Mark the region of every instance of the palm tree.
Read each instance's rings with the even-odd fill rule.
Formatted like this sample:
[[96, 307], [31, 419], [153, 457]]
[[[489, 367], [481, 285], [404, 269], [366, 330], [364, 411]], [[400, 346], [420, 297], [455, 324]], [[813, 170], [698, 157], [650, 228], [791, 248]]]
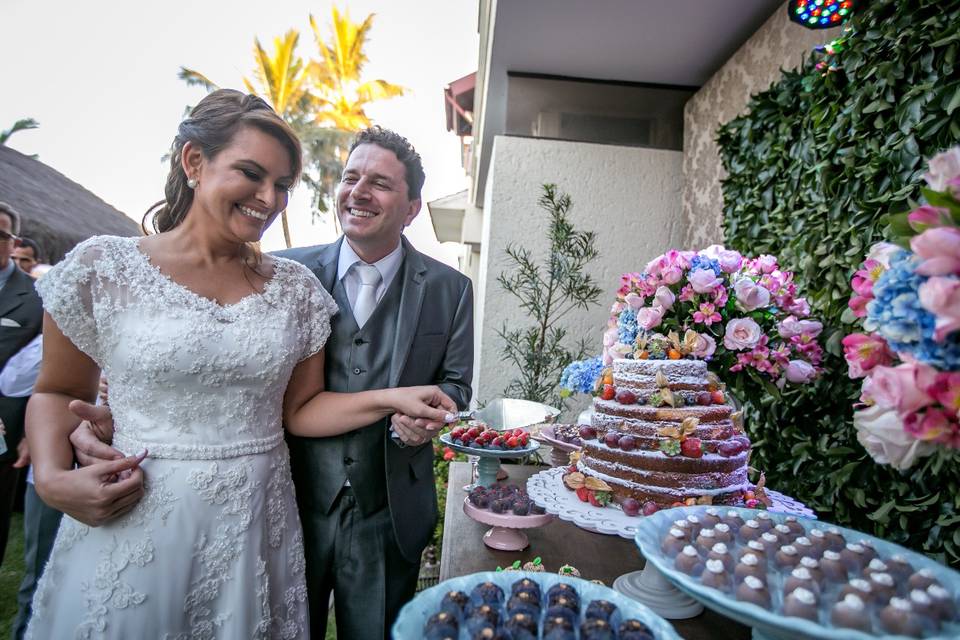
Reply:
[[24, 118], [16, 121], [10, 129], [0, 131], [0, 145], [5, 145], [12, 135], [20, 131], [25, 130], [34, 129], [39, 127], [39, 123], [32, 118]]
[[361, 24], [350, 21], [349, 12], [341, 13], [333, 6], [332, 11], [332, 36], [328, 44], [323, 36], [312, 14], [308, 17], [322, 59], [310, 63], [309, 71], [313, 84], [316, 115], [316, 121], [321, 124], [327, 124], [346, 131], [356, 131], [370, 126], [371, 122], [365, 111], [365, 106], [374, 101], [401, 96], [407, 91], [404, 87], [390, 83], [383, 79], [367, 80], [362, 79], [363, 66], [369, 59], [363, 51], [375, 14], [370, 14]]

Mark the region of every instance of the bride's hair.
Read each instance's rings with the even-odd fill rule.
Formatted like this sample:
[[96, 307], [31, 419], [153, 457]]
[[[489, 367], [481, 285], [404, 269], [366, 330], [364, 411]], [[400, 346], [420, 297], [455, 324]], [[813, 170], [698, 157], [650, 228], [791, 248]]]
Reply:
[[[187, 184], [187, 179], [181, 160], [184, 145], [189, 142], [200, 149], [206, 158], [212, 158], [230, 144], [234, 136], [241, 127], [252, 126], [271, 136], [281, 143], [289, 154], [293, 175], [298, 180], [302, 169], [302, 148], [299, 140], [290, 126], [261, 98], [230, 89], [220, 89], [207, 95], [192, 109], [189, 116], [181, 122], [171, 148], [170, 159], [170, 170], [166, 180], [164, 199], [151, 206], [145, 214], [141, 225], [144, 233], [148, 233], [147, 218], [151, 217], [151, 225], [154, 232], [163, 232], [173, 229], [183, 222], [192, 203], [194, 192]], [[259, 256], [254, 248], [255, 262], [259, 264]]]

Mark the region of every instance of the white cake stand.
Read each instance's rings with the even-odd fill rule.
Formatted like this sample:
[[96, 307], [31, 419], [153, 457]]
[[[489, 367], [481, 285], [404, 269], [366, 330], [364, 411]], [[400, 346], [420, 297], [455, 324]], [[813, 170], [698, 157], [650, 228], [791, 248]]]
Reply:
[[[530, 498], [549, 513], [588, 531], [634, 539], [643, 516], [628, 516], [615, 506], [597, 507], [579, 500], [574, 492], [564, 486], [562, 478], [566, 471], [566, 467], [557, 467], [539, 473], [528, 479], [527, 491]], [[673, 586], [652, 563], [647, 562], [643, 570], [625, 574], [617, 578], [613, 585], [614, 589], [646, 605], [663, 617], [669, 619], [686, 619], [700, 614], [704, 608], [701, 603]], [[768, 489], [765, 491], [773, 502], [770, 511], [810, 518], [816, 517], [812, 511], [792, 498]]]

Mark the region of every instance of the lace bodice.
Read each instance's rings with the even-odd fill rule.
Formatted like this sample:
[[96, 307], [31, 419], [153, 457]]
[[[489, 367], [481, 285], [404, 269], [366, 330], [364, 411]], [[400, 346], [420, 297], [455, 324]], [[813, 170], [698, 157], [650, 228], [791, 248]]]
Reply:
[[98, 236], [81, 243], [37, 284], [45, 307], [64, 334], [102, 368], [109, 382], [110, 403], [115, 421], [115, 446], [128, 454], [145, 446], [155, 458], [213, 459], [267, 451], [282, 439], [281, 416], [283, 393], [295, 364], [320, 350], [330, 333], [330, 316], [338, 311], [336, 304], [308, 268], [283, 258], [275, 258], [275, 271], [261, 293], [249, 295], [235, 304], [222, 306], [191, 291], [162, 274], [139, 249], [137, 238]]

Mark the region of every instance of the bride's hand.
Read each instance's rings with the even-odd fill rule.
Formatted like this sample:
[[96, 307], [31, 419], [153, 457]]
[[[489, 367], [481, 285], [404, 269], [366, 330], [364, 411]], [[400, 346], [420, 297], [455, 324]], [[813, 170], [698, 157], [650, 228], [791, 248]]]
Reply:
[[100, 526], [130, 511], [144, 495], [144, 474], [139, 466], [147, 453], [106, 462], [102, 462], [68, 471], [59, 471], [50, 479], [37, 479], [37, 488], [41, 498], [50, 506], [67, 514], [79, 521], [90, 526]]
[[418, 424], [423, 428], [434, 428], [438, 429], [444, 424], [451, 421], [458, 411], [456, 403], [452, 400], [438, 386], [418, 386], [392, 389], [392, 406], [395, 412], [409, 417], [413, 419], [419, 419]]

